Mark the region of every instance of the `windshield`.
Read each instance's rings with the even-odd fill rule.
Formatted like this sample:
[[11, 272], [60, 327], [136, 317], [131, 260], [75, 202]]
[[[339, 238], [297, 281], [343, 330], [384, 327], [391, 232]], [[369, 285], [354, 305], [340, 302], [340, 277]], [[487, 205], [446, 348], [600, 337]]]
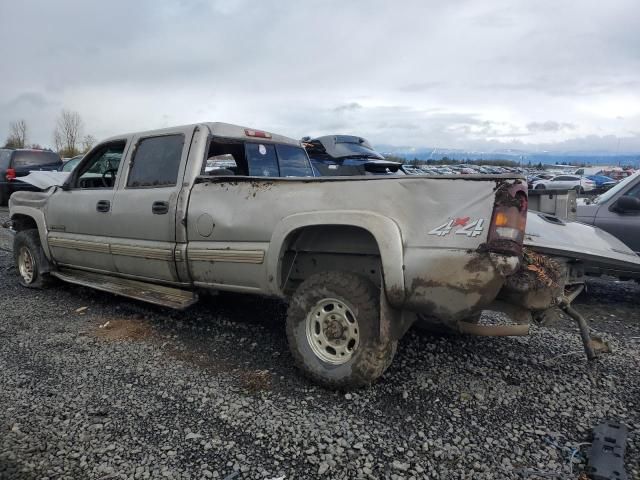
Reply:
[[80, 161], [83, 158], [79, 157], [81, 158], [73, 158], [66, 162], [63, 166], [61, 170], [61, 171], [66, 172], [71, 172]]
[[636, 172], [636, 173], [628, 177], [606, 192], [599, 196], [594, 199], [593, 203], [602, 205], [603, 204], [616, 195], [619, 191], [623, 190], [626, 186], [633, 182], [637, 179], [640, 174], [640, 172]]
[[49, 151], [15, 151], [13, 157], [13, 167], [31, 167], [47, 165], [53, 165], [61, 163], [61, 159], [56, 153]]

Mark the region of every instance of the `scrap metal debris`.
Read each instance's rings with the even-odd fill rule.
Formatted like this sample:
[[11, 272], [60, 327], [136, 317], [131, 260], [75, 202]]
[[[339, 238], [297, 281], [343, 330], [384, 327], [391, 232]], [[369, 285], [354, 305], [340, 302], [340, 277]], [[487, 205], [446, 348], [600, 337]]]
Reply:
[[537, 253], [532, 250], [527, 248], [523, 248], [523, 259], [525, 267], [521, 274], [528, 274], [534, 287], [541, 288], [558, 288], [559, 282], [561, 275], [561, 269], [559, 264], [550, 257]]
[[626, 426], [614, 420], [608, 420], [595, 427], [593, 431], [593, 442], [589, 452], [588, 471], [590, 478], [594, 480], [627, 480], [628, 476], [625, 470], [624, 461], [624, 455], [628, 430]]

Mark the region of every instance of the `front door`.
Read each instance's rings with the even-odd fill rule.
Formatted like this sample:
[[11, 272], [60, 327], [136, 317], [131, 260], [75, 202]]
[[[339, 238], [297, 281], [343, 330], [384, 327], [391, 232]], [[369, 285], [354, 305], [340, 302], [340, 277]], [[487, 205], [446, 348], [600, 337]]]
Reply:
[[[640, 254], [640, 212], [636, 211], [620, 212], [610, 208], [616, 201], [612, 199], [606, 205], [602, 205], [598, 210], [595, 220], [595, 225], [617, 237], [635, 252]], [[625, 192], [624, 195], [629, 195], [640, 199], [640, 183], [638, 183]]]
[[176, 229], [176, 216], [178, 197], [182, 188], [182, 180], [194, 127], [189, 127], [167, 134], [133, 139], [135, 146], [130, 160], [123, 170], [123, 180], [115, 194], [113, 205], [113, 215], [117, 220], [111, 227], [113, 238], [111, 249], [116, 270], [120, 274], [173, 283], [180, 283], [175, 263]]
[[109, 249], [114, 224], [113, 211], [114, 188], [118, 180], [122, 165], [121, 161], [127, 148], [127, 139], [108, 142], [97, 146], [89, 153], [72, 173], [65, 189], [59, 189], [47, 200], [46, 215], [48, 223], [48, 241], [53, 258], [58, 264], [108, 272], [113, 272], [115, 268]]

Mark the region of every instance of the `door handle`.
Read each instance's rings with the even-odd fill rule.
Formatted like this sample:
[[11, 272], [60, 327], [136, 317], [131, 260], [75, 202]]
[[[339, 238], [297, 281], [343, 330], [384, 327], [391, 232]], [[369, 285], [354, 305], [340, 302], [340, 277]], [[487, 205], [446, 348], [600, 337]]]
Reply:
[[96, 210], [99, 212], [109, 212], [110, 210], [110, 201], [106, 200], [99, 200], [96, 205]]
[[169, 209], [169, 203], [164, 201], [154, 201], [152, 205], [152, 213], [158, 215], [163, 214], [167, 214]]

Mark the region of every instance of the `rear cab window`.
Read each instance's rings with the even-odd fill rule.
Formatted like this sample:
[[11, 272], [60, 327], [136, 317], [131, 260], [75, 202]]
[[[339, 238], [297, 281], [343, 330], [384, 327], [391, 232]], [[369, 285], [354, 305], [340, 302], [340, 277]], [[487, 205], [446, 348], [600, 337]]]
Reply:
[[276, 149], [279, 161], [280, 171], [280, 176], [285, 177], [309, 177], [314, 175], [307, 155], [304, 149], [290, 145], [279, 144], [276, 145]]
[[245, 145], [245, 149], [248, 166], [248, 170], [249, 176], [278, 177], [280, 176], [280, 172], [278, 158], [276, 154], [276, 150], [275, 145], [267, 144], [247, 143]]
[[201, 171], [203, 175], [230, 175], [264, 177], [313, 177], [314, 173], [306, 151], [300, 146], [285, 144], [250, 141], [212, 137], [206, 158]]

